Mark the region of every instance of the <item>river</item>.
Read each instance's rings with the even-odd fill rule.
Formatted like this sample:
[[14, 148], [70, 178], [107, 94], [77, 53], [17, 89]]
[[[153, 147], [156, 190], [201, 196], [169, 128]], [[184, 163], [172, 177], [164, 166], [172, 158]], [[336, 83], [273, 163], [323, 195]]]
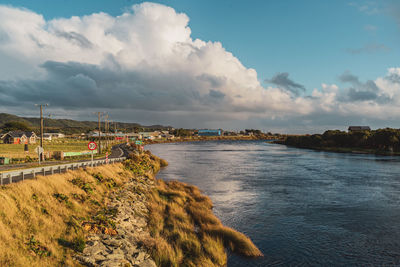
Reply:
[[160, 171], [158, 178], [183, 181], [197, 186], [213, 200], [215, 213], [223, 223], [248, 235], [264, 254], [263, 258], [249, 259], [230, 254], [228, 258], [228, 266], [384, 266], [400, 265], [400, 157], [324, 152], [293, 148], [259, 141], [211, 141], [203, 142], [160, 144], [147, 146], [153, 153], [169, 161], [169, 166]]

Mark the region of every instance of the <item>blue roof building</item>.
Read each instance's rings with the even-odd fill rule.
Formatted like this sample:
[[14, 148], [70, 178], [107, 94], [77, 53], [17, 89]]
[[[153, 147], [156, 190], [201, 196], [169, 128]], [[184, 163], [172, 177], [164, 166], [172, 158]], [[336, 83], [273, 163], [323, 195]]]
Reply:
[[205, 129], [200, 129], [202, 130], [198, 130], [198, 135], [201, 136], [221, 136], [222, 132], [222, 130], [218, 129], [219, 130]]

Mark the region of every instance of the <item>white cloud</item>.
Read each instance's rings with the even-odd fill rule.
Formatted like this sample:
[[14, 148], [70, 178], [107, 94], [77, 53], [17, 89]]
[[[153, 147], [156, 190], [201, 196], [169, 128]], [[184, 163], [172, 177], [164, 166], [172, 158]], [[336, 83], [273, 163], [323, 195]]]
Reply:
[[[348, 92], [333, 85], [322, 84], [321, 89], [314, 90], [311, 96], [297, 96], [281, 88], [271, 87], [264, 88], [260, 83], [255, 70], [246, 67], [219, 42], [207, 42], [192, 38], [188, 16], [162, 4], [145, 3], [134, 6], [121, 15], [114, 17], [102, 12], [81, 17], [61, 18], [47, 21], [40, 15], [28, 10], [0, 5], [0, 70], [0, 95], [1, 111], [11, 110], [21, 114], [38, 102], [49, 102], [54, 109], [72, 110], [75, 117], [87, 118], [90, 110], [105, 109], [122, 119], [147, 123], [161, 123], [187, 127], [199, 127], [216, 126], [238, 128], [251, 122], [253, 127], [266, 123], [291, 122], [297, 127], [313, 122], [320, 123], [318, 116], [330, 117], [325, 123], [336, 123], [332, 118], [349, 114], [353, 116], [379, 118], [388, 110], [396, 110], [392, 103], [399, 103], [399, 85], [395, 79], [400, 69], [390, 69], [387, 77], [378, 78], [375, 82], [381, 93], [390, 98], [391, 103], [377, 103], [373, 101], [343, 102], [339, 96]], [[361, 81], [356, 92], [363, 93]]]

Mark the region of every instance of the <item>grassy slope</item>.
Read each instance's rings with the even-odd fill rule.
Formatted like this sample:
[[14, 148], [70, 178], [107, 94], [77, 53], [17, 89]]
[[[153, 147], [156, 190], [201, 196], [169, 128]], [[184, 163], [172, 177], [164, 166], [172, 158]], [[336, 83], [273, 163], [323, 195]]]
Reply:
[[225, 266], [227, 262], [226, 247], [237, 253], [249, 257], [257, 257], [262, 256], [261, 252], [252, 242], [247, 236], [223, 225], [217, 217], [213, 214], [212, 209], [213, 204], [207, 196], [202, 195], [198, 188], [178, 181], [165, 182], [162, 180], [157, 180], [156, 186], [153, 191], [149, 194], [149, 208], [150, 212], [149, 223], [149, 227], [150, 233], [153, 239], [144, 241], [145, 245], [152, 251], [153, 258], [159, 266]]
[[107, 200], [107, 194], [111, 189], [120, 185], [131, 175], [124, 169], [122, 164], [94, 168], [87, 171], [79, 170], [60, 175], [40, 177], [36, 180], [29, 180], [24, 182], [2, 187], [0, 191], [0, 266], [57, 266], [63, 263], [73, 266], [78, 265], [70, 258], [74, 250], [82, 250], [84, 233], [81, 226], [84, 221], [93, 221], [99, 224], [104, 228], [110, 227], [102, 216]]
[[[107, 214], [115, 212], [107, 210], [107, 196], [112, 190], [116, 190], [132, 176], [137, 177], [145, 175], [151, 177], [163, 166], [168, 164], [148, 152], [122, 164], [104, 166], [49, 176], [5, 186], [0, 189], [0, 266], [79, 266], [72, 258], [74, 251], [81, 251], [84, 246], [85, 229], [88, 225], [107, 233], [113, 233], [114, 222]], [[155, 260], [161, 266], [222, 266], [226, 264], [226, 247], [245, 256], [261, 256], [262, 254], [246, 236], [222, 225], [212, 212], [212, 204], [209, 198], [202, 195], [196, 187], [177, 182], [166, 183], [157, 179], [157, 185], [149, 195], [149, 229], [153, 238], [142, 242], [150, 249]]]

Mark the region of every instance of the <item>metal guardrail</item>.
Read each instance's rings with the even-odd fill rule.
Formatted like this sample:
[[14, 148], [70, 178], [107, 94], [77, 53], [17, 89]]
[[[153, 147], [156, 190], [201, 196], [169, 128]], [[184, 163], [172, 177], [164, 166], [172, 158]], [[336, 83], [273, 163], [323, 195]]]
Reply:
[[[36, 177], [36, 175], [50, 175], [56, 173], [60, 173], [80, 168], [93, 167], [105, 164], [107, 164], [106, 158], [101, 160], [93, 160], [93, 166], [91, 161], [79, 162], [57, 165], [41, 167], [11, 171], [4, 172], [0, 173], [0, 182], [2, 186], [5, 182], [9, 182], [6, 184], [10, 184], [14, 182], [22, 181], [26, 179], [32, 179]], [[127, 157], [120, 157], [118, 158], [112, 158], [108, 159], [108, 164], [125, 161]]]

